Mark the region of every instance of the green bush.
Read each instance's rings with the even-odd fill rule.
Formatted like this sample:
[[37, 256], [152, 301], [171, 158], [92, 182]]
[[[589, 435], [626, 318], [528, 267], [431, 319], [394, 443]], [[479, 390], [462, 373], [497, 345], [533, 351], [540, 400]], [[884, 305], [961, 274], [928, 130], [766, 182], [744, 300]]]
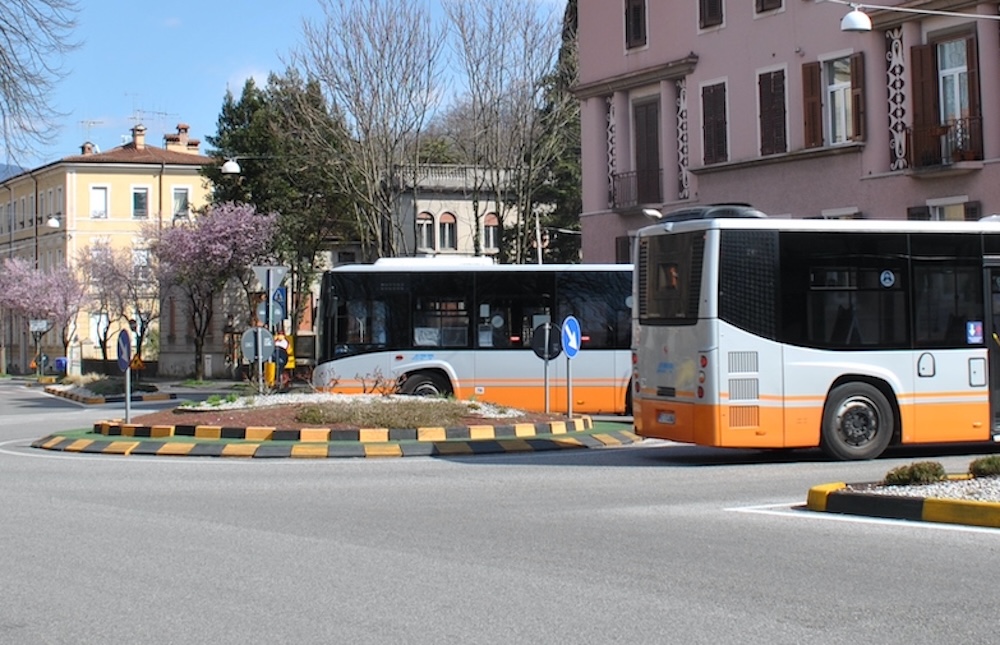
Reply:
[[983, 477], [996, 476], [1000, 475], [1000, 455], [993, 455], [985, 457], [979, 458], [970, 463], [969, 472], [973, 477]]
[[928, 484], [944, 480], [947, 476], [943, 465], [938, 462], [924, 461], [898, 467], [886, 473], [884, 484], [889, 486], [917, 484]]
[[398, 428], [431, 427], [446, 427], [462, 425], [464, 418], [471, 414], [465, 403], [451, 399], [430, 399], [416, 396], [413, 400], [388, 400], [335, 402], [304, 406], [296, 412], [296, 420], [311, 425], [320, 425], [330, 423], [342, 423], [363, 427]]

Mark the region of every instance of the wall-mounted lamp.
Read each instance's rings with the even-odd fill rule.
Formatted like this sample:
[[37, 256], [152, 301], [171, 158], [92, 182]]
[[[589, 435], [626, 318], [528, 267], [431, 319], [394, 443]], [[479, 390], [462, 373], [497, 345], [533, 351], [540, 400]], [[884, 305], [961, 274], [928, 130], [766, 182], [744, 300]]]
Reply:
[[864, 10], [866, 9], [883, 11], [964, 18], [965, 19], [973, 19], [1000, 20], [1000, 15], [979, 14], [937, 10], [917, 9], [905, 7], [878, 5], [854, 2], [847, 0], [826, 0], [833, 3], [850, 6], [851, 10], [841, 20], [841, 30], [847, 32], [870, 32], [873, 28], [871, 18]]

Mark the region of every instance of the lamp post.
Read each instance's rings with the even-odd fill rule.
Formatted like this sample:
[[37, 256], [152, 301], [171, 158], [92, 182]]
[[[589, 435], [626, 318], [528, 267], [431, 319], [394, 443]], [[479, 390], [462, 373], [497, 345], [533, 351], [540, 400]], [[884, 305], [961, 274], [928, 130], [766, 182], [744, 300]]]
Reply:
[[847, 0], [826, 0], [833, 3], [851, 7], [851, 11], [844, 16], [841, 21], [841, 30], [847, 32], [855, 32], [859, 33], [870, 32], [873, 27], [871, 18], [864, 10], [874, 10], [936, 16], [957, 17], [967, 19], [980, 19], [1000, 21], [1000, 15], [968, 13], [940, 10], [921, 9], [905, 7], [854, 2]]

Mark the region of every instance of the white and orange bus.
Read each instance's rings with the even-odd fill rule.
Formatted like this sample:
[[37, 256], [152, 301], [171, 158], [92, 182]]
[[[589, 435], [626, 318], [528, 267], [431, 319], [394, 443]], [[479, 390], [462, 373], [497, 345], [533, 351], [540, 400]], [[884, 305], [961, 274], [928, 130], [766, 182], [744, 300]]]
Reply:
[[837, 459], [871, 459], [893, 444], [1000, 441], [1000, 335], [1000, 222], [768, 219], [747, 206], [719, 206], [688, 209], [638, 231], [635, 250], [633, 349], [635, 431], [643, 436], [718, 447], [765, 448], [819, 447]]
[[[342, 265], [324, 273], [319, 301], [318, 358], [311, 382], [319, 389], [347, 393], [371, 391], [379, 379], [405, 394], [452, 395], [461, 399], [474, 399], [527, 410], [544, 411], [547, 397], [551, 413], [567, 411], [567, 370], [572, 380], [573, 413], [625, 414], [629, 401], [632, 266], [624, 264], [536, 265], [497, 265], [486, 259], [393, 258], [366, 265]], [[545, 363], [533, 349], [534, 335], [546, 321], [554, 338], [560, 337], [562, 323], [570, 314], [580, 322], [581, 345], [568, 370], [564, 353]]]

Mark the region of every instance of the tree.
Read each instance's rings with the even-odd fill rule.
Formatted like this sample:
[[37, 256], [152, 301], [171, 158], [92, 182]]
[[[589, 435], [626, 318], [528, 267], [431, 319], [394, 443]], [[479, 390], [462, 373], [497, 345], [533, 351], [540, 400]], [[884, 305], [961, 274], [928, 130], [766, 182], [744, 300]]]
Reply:
[[141, 358], [145, 340], [152, 323], [159, 317], [159, 299], [148, 249], [129, 247], [114, 249], [102, 243], [82, 250], [77, 261], [77, 265], [90, 289], [91, 312], [104, 317], [104, 324], [98, 326], [97, 337], [104, 363], [108, 362], [111, 343], [112, 323], [124, 320], [136, 320], [135, 354]]
[[468, 3], [461, 0], [447, 0], [443, 6], [455, 33], [448, 41], [458, 43], [456, 55], [465, 83], [463, 97], [448, 117], [461, 125], [453, 130], [465, 136], [456, 142], [465, 163], [485, 169], [483, 181], [475, 190], [494, 202], [479, 210], [479, 196], [473, 196], [477, 219], [491, 209], [500, 217], [502, 231], [513, 229], [514, 238], [501, 245], [508, 261], [522, 263], [529, 261], [532, 242], [536, 242], [544, 209], [539, 209], [537, 192], [548, 179], [542, 169], [565, 151], [554, 144], [551, 131], [565, 126], [567, 109], [577, 101], [568, 94], [559, 104], [546, 99], [546, 79], [554, 69], [559, 40], [558, 23], [542, 2], [519, 0], [498, 0], [482, 3]]
[[64, 75], [61, 65], [63, 57], [77, 46], [70, 38], [76, 26], [77, 6], [75, 0], [5, 0], [0, 11], [0, 129], [0, 134], [8, 159], [16, 161], [17, 157], [30, 153], [38, 145], [52, 141], [56, 133], [56, 121], [62, 115], [52, 107], [51, 94], [56, 84]]
[[[213, 202], [235, 201], [252, 204], [260, 212], [279, 213], [275, 245], [278, 262], [289, 267], [293, 308], [290, 312], [293, 334], [298, 328], [300, 318], [309, 301], [295, 295], [309, 293], [322, 267], [320, 256], [333, 239], [356, 239], [352, 204], [343, 191], [344, 125], [328, 107], [317, 82], [305, 82], [297, 72], [289, 69], [284, 76], [270, 75], [266, 89], [261, 90], [251, 79], [245, 85], [238, 101], [227, 92], [217, 126], [217, 136], [208, 137], [208, 142], [217, 148], [209, 153], [220, 158], [238, 157], [242, 173], [237, 177], [223, 175], [218, 164], [204, 167], [201, 173], [213, 183]], [[325, 143], [306, 150], [301, 149], [302, 132], [309, 132], [311, 141]]]
[[[304, 24], [304, 45], [292, 58], [310, 79], [316, 79], [327, 101], [341, 116], [347, 130], [345, 154], [334, 167], [345, 183], [344, 189], [352, 195], [363, 251], [375, 257], [408, 254], [398, 243], [404, 239], [402, 222], [397, 216], [397, 205], [407, 182], [399, 173], [412, 173], [412, 186], [419, 175], [420, 134], [437, 101], [440, 52], [444, 34], [436, 33], [426, 4], [420, 0], [362, 3], [339, 0], [321, 0], [325, 19]], [[325, 134], [304, 130], [300, 131], [302, 151], [320, 151], [326, 144]]]
[[222, 291], [229, 280], [238, 279], [246, 285], [251, 281], [251, 266], [272, 255], [277, 215], [261, 214], [252, 205], [227, 203], [212, 206], [202, 215], [197, 216], [188, 224], [161, 230], [157, 236], [150, 235], [148, 242], [150, 250], [158, 260], [158, 276], [160, 285], [169, 285], [180, 294], [186, 302], [189, 322], [194, 334], [195, 355], [194, 374], [199, 380], [204, 378], [203, 358], [205, 338], [211, 327], [216, 295]]
[[76, 319], [85, 301], [86, 292], [84, 284], [71, 269], [65, 266], [58, 266], [46, 271], [39, 270], [30, 262], [21, 258], [7, 258], [3, 264], [3, 270], [0, 274], [0, 305], [23, 319], [26, 324], [33, 320], [46, 320], [51, 324], [44, 334], [54, 328], [60, 329], [63, 354], [67, 355], [69, 344], [76, 333]]

